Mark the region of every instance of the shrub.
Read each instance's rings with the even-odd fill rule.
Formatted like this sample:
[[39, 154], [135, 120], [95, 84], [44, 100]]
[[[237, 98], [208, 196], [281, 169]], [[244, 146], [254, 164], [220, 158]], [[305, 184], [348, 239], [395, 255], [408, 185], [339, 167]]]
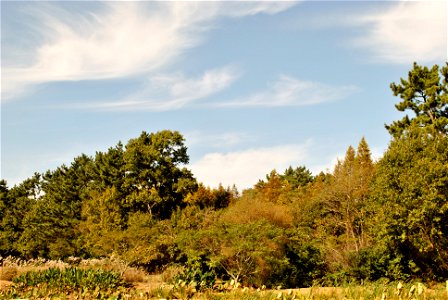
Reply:
[[326, 266], [322, 251], [318, 248], [310, 244], [294, 242], [291, 242], [285, 246], [285, 254], [288, 261], [286, 277], [284, 275], [285, 281], [281, 284], [286, 287], [308, 287], [312, 286], [314, 281], [323, 277], [326, 271]]
[[213, 286], [217, 277], [215, 270], [215, 268], [211, 268], [209, 259], [205, 257], [198, 257], [197, 259], [193, 259], [187, 262], [183, 272], [173, 277], [173, 283], [184, 282], [188, 285], [191, 284], [199, 284], [199, 288], [205, 288]]
[[392, 276], [388, 270], [388, 268], [391, 258], [385, 250], [378, 247], [372, 247], [361, 250], [358, 254], [352, 256], [353, 266], [349, 272], [358, 280], [369, 280], [374, 281], [386, 276], [387, 275]]

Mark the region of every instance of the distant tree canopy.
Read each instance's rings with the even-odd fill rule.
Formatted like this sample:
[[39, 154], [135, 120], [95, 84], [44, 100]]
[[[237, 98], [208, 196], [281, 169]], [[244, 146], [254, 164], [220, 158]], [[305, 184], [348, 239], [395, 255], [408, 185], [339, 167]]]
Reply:
[[[53, 171], [49, 171], [42, 175], [37, 175], [8, 191], [5, 183], [1, 185], [2, 197], [0, 204], [3, 225], [1, 232], [2, 239], [0, 245], [1, 249], [8, 253], [18, 252], [27, 257], [43, 256], [55, 258], [73, 255], [84, 255], [82, 246], [89, 234], [83, 236], [80, 227], [86, 233], [98, 231], [106, 212], [110, 215], [108, 223], [125, 225], [130, 213], [143, 211], [150, 214], [157, 219], [168, 219], [174, 210], [184, 205], [183, 200], [188, 194], [196, 191], [197, 183], [190, 171], [180, 167], [189, 161], [183, 137], [177, 132], [167, 130], [150, 134], [143, 132], [138, 138], [129, 140], [124, 150], [121, 143], [105, 152], [98, 152], [94, 158], [83, 155], [76, 158], [70, 166], [62, 166]], [[98, 216], [98, 209], [105, 213]], [[93, 225], [90, 229], [86, 224]]]

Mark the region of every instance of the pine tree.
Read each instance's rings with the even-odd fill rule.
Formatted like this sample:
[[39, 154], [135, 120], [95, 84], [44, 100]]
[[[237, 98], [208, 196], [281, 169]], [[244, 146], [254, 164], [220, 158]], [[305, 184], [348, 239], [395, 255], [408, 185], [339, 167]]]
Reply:
[[415, 62], [413, 68], [408, 74], [408, 79], [401, 79], [399, 84], [393, 83], [390, 86], [393, 92], [394, 96], [398, 96], [403, 100], [394, 106], [400, 111], [412, 110], [416, 116], [410, 117], [407, 115], [401, 120], [395, 121], [391, 124], [386, 126], [386, 128], [392, 136], [396, 138], [400, 136], [411, 127], [426, 128], [432, 128], [441, 133], [447, 134], [448, 130], [448, 64], [439, 70], [439, 65], [434, 65], [431, 69], [420, 66]]

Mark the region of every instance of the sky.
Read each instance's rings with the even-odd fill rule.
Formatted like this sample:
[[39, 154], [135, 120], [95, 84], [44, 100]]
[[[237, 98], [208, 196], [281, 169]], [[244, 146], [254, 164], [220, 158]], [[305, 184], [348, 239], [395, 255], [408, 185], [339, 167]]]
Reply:
[[70, 1], [1, 1], [1, 176], [10, 187], [33, 175], [70, 163], [82, 153], [92, 156], [117, 144], [139, 136], [142, 131], [177, 130], [184, 136], [190, 158], [188, 166], [199, 181], [210, 187], [235, 185], [240, 189], [250, 188], [274, 169], [281, 173], [289, 166], [305, 166], [315, 174], [331, 170], [350, 145], [355, 147], [364, 136], [375, 159], [381, 158], [391, 138], [383, 125], [404, 117], [394, 106], [400, 100], [393, 96], [389, 84], [406, 77], [414, 62], [428, 66], [445, 64], [447, 60], [447, 1], [325, 1], [229, 2]]

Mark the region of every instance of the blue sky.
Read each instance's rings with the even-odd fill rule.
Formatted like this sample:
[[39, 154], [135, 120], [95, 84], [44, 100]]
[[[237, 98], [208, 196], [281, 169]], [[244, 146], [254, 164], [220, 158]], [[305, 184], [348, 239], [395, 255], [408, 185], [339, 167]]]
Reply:
[[185, 136], [190, 156], [190, 167], [199, 181], [211, 186], [236, 184], [240, 189], [250, 187], [274, 168], [281, 172], [289, 166], [305, 165], [314, 172], [331, 170], [338, 157], [342, 158], [349, 145], [356, 146], [362, 137], [366, 138], [375, 157], [379, 157], [388, 146], [389, 136], [383, 125], [403, 116], [393, 108], [398, 99], [392, 96], [388, 85], [406, 76], [414, 61], [424, 65], [443, 64], [447, 61], [447, 2], [405, 1], [201, 2], [174, 2], [12, 1], [1, 1], [1, 176], [11, 186], [38, 172], [42, 172], [70, 162], [81, 153], [91, 155], [137, 136], [143, 131], [152, 132], [165, 129], [178, 130]]

